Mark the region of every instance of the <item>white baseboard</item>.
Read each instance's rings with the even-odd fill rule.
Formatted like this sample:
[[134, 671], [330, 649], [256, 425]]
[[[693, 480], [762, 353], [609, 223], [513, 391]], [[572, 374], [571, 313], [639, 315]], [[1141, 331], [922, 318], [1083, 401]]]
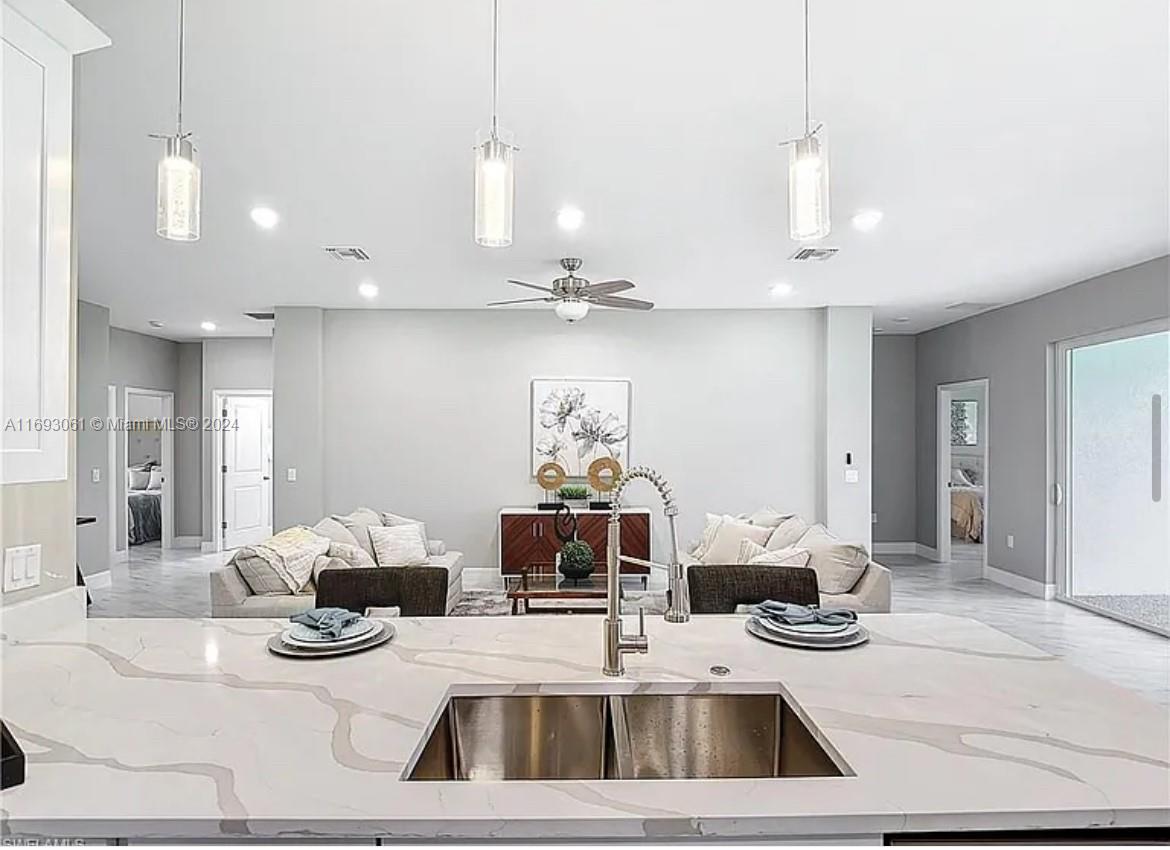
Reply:
[[903, 542], [876, 542], [872, 545], [874, 554], [881, 555], [891, 554], [896, 555], [916, 555], [918, 544], [911, 541], [905, 541]]
[[1047, 600], [1053, 599], [1055, 595], [1055, 585], [1041, 582], [1021, 576], [1005, 570], [987, 565], [983, 571], [983, 578], [1025, 594]]
[[936, 562], [941, 562], [941, 557], [937, 549], [920, 543], [915, 543], [916, 553], [920, 557]]
[[89, 575], [85, 575], [84, 578], [86, 585], [89, 589], [102, 589], [111, 587], [112, 583], [112, 571], [108, 569]]
[[201, 541], [199, 547], [202, 554], [213, 554], [218, 551], [214, 542], [205, 541]]
[[183, 535], [172, 537], [172, 548], [181, 549], [201, 549], [202, 539], [199, 535]]
[[86, 596], [84, 587], [70, 586], [59, 591], [3, 606], [0, 610], [0, 627], [8, 639], [37, 639], [57, 629], [85, 622], [86, 617]]

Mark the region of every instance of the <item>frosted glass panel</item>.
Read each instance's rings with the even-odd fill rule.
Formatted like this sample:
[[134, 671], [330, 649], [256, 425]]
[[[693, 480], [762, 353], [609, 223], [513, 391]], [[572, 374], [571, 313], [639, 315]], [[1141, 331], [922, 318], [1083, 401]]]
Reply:
[[1163, 332], [1072, 349], [1069, 356], [1068, 463], [1068, 596], [1166, 629], [1170, 589], [1170, 562], [1167, 547], [1170, 500], [1166, 498], [1168, 381], [1170, 370], [1170, 335]]

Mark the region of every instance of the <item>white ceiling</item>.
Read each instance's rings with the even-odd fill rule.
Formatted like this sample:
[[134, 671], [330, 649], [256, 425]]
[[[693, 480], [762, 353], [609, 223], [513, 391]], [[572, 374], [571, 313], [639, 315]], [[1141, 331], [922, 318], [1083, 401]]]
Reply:
[[[193, 245], [167, 242], [153, 235], [157, 143], [147, 134], [173, 131], [176, 3], [153, 0], [72, 0], [113, 39], [113, 47], [80, 58], [78, 201], [81, 297], [110, 306], [115, 325], [178, 338], [198, 337], [200, 320], [215, 320], [225, 334], [254, 334], [264, 328], [240, 313], [285, 304], [366, 307], [355, 288], [366, 277], [381, 285], [374, 307], [477, 308], [488, 300], [519, 296], [505, 276], [547, 282], [561, 255], [582, 255], [589, 278], [627, 277], [662, 308], [761, 308], [873, 303], [886, 331], [913, 332], [955, 319], [952, 302], [1007, 303], [1168, 252], [1168, 12], [1165, 0], [991, 0], [963, 4], [921, 0], [813, 0], [813, 116], [826, 122], [831, 147], [835, 260], [815, 265], [787, 263], [786, 154], [776, 143], [797, 133], [801, 115], [801, 0], [501, 0], [501, 123], [519, 143], [515, 244], [506, 250], [478, 248], [472, 241], [472, 144], [489, 117], [490, 0], [189, 0], [186, 126], [195, 133], [204, 168], [203, 238]], [[327, 244], [361, 244], [374, 258], [366, 266], [338, 263], [320, 251]], [[572, 237], [558, 232], [554, 213], [566, 202], [585, 210], [585, 226]], [[878, 230], [864, 235], [849, 226], [854, 211], [871, 206], [885, 212]], [[261, 232], [248, 217], [255, 204], [270, 205], [283, 216], [278, 229]], [[777, 302], [768, 292], [777, 280], [793, 283], [796, 294]]]

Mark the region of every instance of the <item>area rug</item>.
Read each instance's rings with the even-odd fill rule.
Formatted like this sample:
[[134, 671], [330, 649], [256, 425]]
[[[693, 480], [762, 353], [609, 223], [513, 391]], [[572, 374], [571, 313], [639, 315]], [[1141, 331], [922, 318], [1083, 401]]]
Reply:
[[511, 606], [502, 590], [465, 590], [461, 599], [451, 611], [448, 616], [456, 617], [473, 616], [502, 616], [510, 614]]

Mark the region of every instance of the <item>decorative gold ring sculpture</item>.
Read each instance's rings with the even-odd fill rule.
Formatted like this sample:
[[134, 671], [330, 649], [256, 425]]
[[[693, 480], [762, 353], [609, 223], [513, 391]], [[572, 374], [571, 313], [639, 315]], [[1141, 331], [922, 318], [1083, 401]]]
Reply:
[[587, 476], [590, 484], [597, 492], [609, 492], [614, 488], [622, 473], [622, 466], [616, 459], [609, 457], [601, 457], [594, 460], [588, 467]]
[[543, 489], [547, 491], [554, 491], [559, 489], [566, 481], [566, 475], [565, 471], [558, 463], [552, 462], [546, 462], [539, 467], [536, 474], [537, 483]]

